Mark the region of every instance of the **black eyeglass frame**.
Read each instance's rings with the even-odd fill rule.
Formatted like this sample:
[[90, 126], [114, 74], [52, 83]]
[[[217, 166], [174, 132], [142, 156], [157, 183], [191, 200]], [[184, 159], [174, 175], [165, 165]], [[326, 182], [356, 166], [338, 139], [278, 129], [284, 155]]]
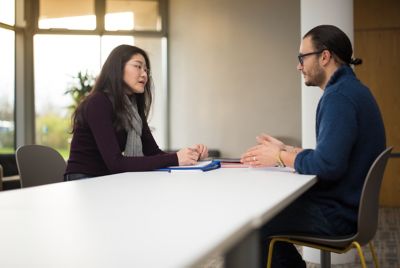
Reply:
[[303, 54], [299, 53], [297, 57], [298, 57], [298, 60], [301, 66], [302, 64], [303, 66], [304, 62], [303, 58], [307, 56], [320, 54], [327, 49], [322, 49], [322, 50], [311, 52]]

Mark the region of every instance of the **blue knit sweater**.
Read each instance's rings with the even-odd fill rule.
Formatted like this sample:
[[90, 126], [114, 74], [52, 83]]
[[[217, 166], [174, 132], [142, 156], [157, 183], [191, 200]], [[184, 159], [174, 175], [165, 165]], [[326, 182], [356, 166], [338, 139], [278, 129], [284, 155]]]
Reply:
[[339, 217], [355, 227], [356, 226], [359, 201], [364, 181], [370, 166], [374, 160], [385, 148], [385, 133], [383, 121], [377, 104], [369, 89], [358, 80], [350, 67], [342, 66], [331, 77], [318, 104], [316, 118], [316, 134], [317, 142], [315, 150], [307, 149], [298, 154], [295, 160], [295, 170], [302, 174], [314, 174], [318, 176], [318, 182], [308, 191], [306, 195], [321, 204], [328, 219], [333, 221]]

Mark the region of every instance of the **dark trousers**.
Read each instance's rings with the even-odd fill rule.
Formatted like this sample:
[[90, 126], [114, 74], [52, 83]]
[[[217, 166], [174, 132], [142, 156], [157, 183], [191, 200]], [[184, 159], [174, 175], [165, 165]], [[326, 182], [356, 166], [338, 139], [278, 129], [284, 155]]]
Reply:
[[[265, 268], [267, 261], [269, 242], [269, 237], [273, 235], [286, 234], [309, 234], [333, 236], [350, 234], [355, 232], [354, 225], [348, 223], [343, 220], [339, 219], [332, 220], [327, 218], [324, 207], [306, 197], [301, 197], [290, 205], [262, 227], [260, 234], [261, 267]], [[293, 244], [282, 242], [276, 242], [274, 248], [272, 260], [272, 268], [291, 267], [291, 268], [306, 267], [305, 263]]]
[[65, 174], [64, 177], [64, 181], [70, 181], [84, 179], [94, 177], [92, 176], [87, 174], [79, 173], [68, 173], [70, 174]]

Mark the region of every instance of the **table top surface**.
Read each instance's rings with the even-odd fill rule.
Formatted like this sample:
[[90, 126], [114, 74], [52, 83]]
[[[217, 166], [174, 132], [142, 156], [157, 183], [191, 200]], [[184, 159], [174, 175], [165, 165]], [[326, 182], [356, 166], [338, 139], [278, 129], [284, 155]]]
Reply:
[[312, 175], [301, 175], [286, 171], [262, 168], [227, 168], [204, 172], [195, 171], [163, 172], [147, 172], [125, 173], [77, 181], [66, 182], [36, 187], [0, 192], [0, 223], [3, 230], [0, 234], [0, 242], [1, 262], [3, 267], [186, 267], [195, 265], [212, 256], [222, 254], [253, 230], [267, 221], [315, 183], [317, 179]]

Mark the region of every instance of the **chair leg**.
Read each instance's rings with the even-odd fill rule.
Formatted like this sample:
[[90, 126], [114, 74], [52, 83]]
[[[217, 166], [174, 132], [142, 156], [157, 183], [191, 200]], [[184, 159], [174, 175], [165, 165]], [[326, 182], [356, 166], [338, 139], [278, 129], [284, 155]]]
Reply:
[[359, 243], [357, 242], [353, 242], [352, 244], [357, 250], [360, 257], [361, 264], [363, 268], [367, 268], [364, 255], [361, 247]]
[[274, 245], [277, 240], [273, 239], [272, 239], [269, 244], [268, 254], [267, 267], [267, 268], [271, 268], [272, 260], [273, 253], [273, 249]]
[[330, 268], [331, 266], [331, 253], [329, 251], [321, 250], [320, 251], [320, 256], [321, 268]]
[[372, 240], [369, 244], [370, 249], [374, 262], [376, 268], [379, 268], [379, 263], [375, 252], [372, 242]]

